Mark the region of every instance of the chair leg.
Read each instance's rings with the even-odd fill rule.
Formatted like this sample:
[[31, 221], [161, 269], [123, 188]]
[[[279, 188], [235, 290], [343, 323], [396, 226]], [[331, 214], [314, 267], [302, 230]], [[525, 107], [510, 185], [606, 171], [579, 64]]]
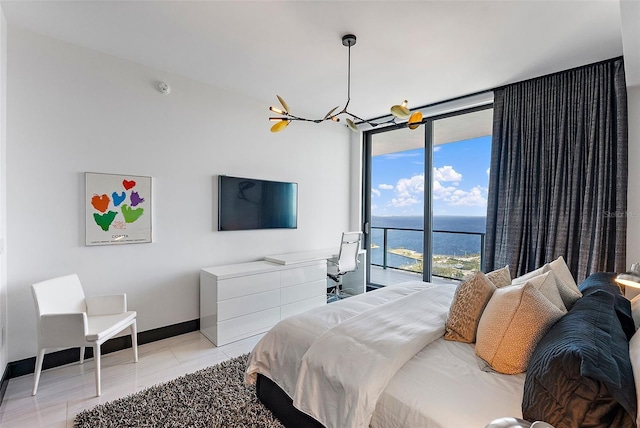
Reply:
[[136, 320], [134, 320], [130, 327], [131, 331], [132, 342], [132, 346], [134, 354], [134, 360], [137, 364], [138, 360], [137, 337], [137, 331]]
[[38, 352], [36, 359], [34, 377], [34, 384], [32, 392], [33, 397], [34, 396], [36, 395], [42, 368], [43, 360], [45, 352], [45, 351], [44, 347], [43, 349], [39, 349]]
[[84, 362], [85, 351], [85, 347], [80, 347], [80, 361], [79, 359], [80, 364], [83, 364]]
[[95, 343], [93, 347], [94, 354], [95, 372], [96, 392], [96, 396], [101, 396], [101, 380], [100, 365], [101, 367], [100, 360], [101, 357], [100, 352], [100, 344]]

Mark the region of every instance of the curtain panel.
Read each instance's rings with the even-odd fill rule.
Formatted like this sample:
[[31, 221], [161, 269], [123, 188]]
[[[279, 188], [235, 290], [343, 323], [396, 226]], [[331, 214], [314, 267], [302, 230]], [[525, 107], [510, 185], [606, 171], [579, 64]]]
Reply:
[[487, 232], [485, 246], [485, 270], [489, 271], [509, 265], [513, 276], [520, 276], [562, 255], [577, 281], [596, 271], [621, 272], [626, 271], [627, 161], [628, 136], [626, 88], [622, 58], [607, 61], [514, 84], [495, 90], [493, 134], [487, 215]]

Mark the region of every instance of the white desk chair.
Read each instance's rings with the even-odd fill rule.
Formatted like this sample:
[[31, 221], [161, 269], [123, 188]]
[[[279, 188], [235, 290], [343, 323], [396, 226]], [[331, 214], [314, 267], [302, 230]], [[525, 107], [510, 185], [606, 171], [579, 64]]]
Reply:
[[358, 254], [362, 234], [359, 232], [343, 232], [338, 257], [336, 261], [329, 259], [327, 266], [327, 276], [336, 283], [334, 288], [334, 292], [328, 294], [328, 301], [334, 301], [350, 296], [342, 292], [342, 276], [347, 273], [356, 271], [359, 263]]
[[32, 285], [32, 291], [36, 306], [38, 338], [38, 351], [34, 376], [34, 384], [32, 395], [36, 395], [44, 357], [46, 349], [76, 347], [80, 347], [80, 363], [84, 364], [84, 351], [87, 346], [93, 347], [95, 368], [96, 396], [101, 396], [100, 363], [100, 345], [126, 328], [130, 327], [135, 361], [138, 362], [136, 316], [136, 311], [127, 311], [126, 294], [90, 297], [86, 298], [77, 274], [73, 274], [40, 282]]

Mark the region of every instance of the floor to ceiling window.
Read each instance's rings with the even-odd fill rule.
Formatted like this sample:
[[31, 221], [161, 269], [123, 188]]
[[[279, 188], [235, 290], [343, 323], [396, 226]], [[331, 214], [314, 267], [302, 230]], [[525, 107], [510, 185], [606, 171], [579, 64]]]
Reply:
[[424, 125], [415, 130], [396, 127], [365, 132], [365, 168], [364, 191], [365, 245], [369, 254], [367, 267], [368, 283], [376, 285], [390, 285], [412, 279], [431, 281], [447, 281], [461, 278], [467, 274], [482, 269], [491, 138], [492, 110], [490, 105], [454, 113], [427, 118]]

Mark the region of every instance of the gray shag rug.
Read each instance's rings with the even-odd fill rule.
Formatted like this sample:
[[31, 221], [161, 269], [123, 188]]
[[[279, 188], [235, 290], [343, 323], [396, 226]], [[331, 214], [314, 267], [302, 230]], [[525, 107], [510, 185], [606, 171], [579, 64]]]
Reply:
[[249, 353], [241, 356], [178, 378], [172, 381], [156, 385], [134, 394], [95, 407], [81, 412], [74, 419], [74, 428], [123, 427], [195, 427], [238, 428], [242, 427], [263, 428], [280, 428], [284, 427], [256, 397], [254, 385], [244, 385], [244, 375]]

